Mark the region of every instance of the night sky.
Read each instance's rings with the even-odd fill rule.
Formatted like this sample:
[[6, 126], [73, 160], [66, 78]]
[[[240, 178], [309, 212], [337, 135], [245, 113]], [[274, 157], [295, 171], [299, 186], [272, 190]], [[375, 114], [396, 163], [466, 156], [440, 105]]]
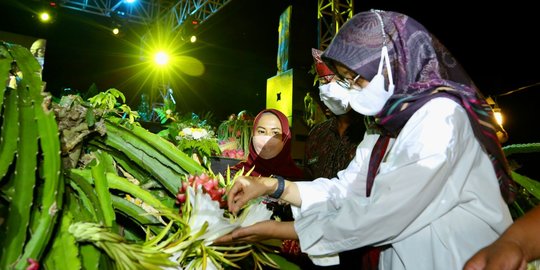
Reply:
[[[318, 92], [311, 86], [313, 79], [308, 72], [312, 62], [310, 49], [317, 46], [316, 0], [299, 0], [233, 0], [201, 25], [198, 31], [199, 41], [194, 44], [177, 44], [181, 53], [199, 59], [205, 65], [205, 73], [199, 77], [192, 77], [179, 72], [177, 77], [168, 80], [174, 90], [179, 111], [200, 113], [212, 111], [217, 119], [224, 120], [228, 115], [245, 109], [254, 113], [264, 108], [266, 79], [275, 75], [279, 16], [288, 5], [293, 4], [293, 15], [290, 58], [291, 66], [299, 76], [305, 78], [304, 85], [307, 91]], [[539, 85], [507, 96], [497, 96], [521, 87], [540, 82], [537, 65], [540, 61], [536, 42], [540, 24], [532, 1], [511, 1], [502, 5], [484, 4], [482, 8], [468, 6], [472, 1], [406, 1], [394, 2], [369, 0], [356, 2], [356, 12], [375, 8], [402, 12], [416, 19], [437, 36], [461, 63], [483, 93], [495, 97], [505, 116], [505, 128], [511, 137], [506, 144], [540, 142], [538, 123], [537, 100]], [[125, 93], [129, 105], [136, 109], [141, 93], [151, 94], [155, 85], [134, 79], [136, 73], [141, 70], [140, 36], [148, 30], [144, 26], [129, 24], [126, 35], [121, 38], [114, 37], [108, 32], [109, 18], [58, 8], [58, 19], [51, 25], [38, 25], [29, 11], [39, 1], [25, 0], [0, 0], [0, 30], [47, 39], [47, 47], [44, 79], [47, 83], [47, 91], [59, 96], [64, 88], [68, 87], [84, 93], [93, 82], [102, 90], [114, 87]], [[539, 153], [515, 156], [516, 160], [524, 166], [517, 171], [540, 180], [539, 170], [533, 169], [539, 162]]]

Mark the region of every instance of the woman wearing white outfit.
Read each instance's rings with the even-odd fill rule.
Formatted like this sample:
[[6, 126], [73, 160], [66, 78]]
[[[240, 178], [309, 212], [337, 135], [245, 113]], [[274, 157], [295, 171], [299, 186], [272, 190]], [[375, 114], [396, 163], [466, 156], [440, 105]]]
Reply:
[[273, 221], [262, 222], [236, 231], [218, 241], [256, 241], [267, 238], [298, 238], [303, 252], [308, 253], [316, 264], [325, 265], [337, 264], [339, 259], [332, 254], [368, 245], [384, 246], [379, 263], [380, 269], [461, 269], [469, 257], [481, 248], [494, 241], [512, 222], [507, 205], [513, 198], [514, 184], [509, 175], [508, 167], [496, 135], [498, 128], [490, 108], [469, 78], [449, 52], [419, 23], [403, 14], [373, 10], [355, 15], [340, 30], [322, 57], [340, 80], [320, 88], [321, 99], [335, 113], [342, 113], [352, 109], [369, 117], [368, 133], [358, 147], [354, 160], [334, 178], [294, 183], [278, 178], [263, 178], [239, 177], [230, 190], [228, 200], [230, 210], [236, 212], [250, 199], [263, 195], [269, 195], [291, 203], [295, 212], [295, 221], [289, 223]]

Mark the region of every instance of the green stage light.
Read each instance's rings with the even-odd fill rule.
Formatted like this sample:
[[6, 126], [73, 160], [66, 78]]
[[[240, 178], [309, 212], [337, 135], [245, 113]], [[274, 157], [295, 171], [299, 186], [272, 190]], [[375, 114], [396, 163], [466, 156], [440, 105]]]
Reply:
[[46, 23], [51, 21], [51, 15], [47, 12], [42, 12], [39, 14], [39, 18], [41, 22], [45, 22]]
[[169, 60], [169, 56], [166, 52], [160, 51], [156, 53], [154, 57], [154, 62], [159, 66], [164, 66], [168, 64]]

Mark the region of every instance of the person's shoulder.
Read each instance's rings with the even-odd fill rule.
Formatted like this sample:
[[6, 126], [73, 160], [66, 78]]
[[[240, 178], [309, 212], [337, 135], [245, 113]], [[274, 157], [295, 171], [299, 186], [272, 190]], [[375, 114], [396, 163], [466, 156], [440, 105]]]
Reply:
[[329, 129], [334, 125], [335, 117], [333, 117], [317, 124], [310, 129], [309, 134], [309, 135], [316, 134], [321, 133], [319, 132], [325, 131]]
[[465, 108], [455, 100], [445, 97], [437, 97], [425, 103], [413, 116], [416, 115], [416, 117], [424, 120], [435, 121], [441, 121], [452, 122], [455, 124], [463, 124], [468, 121], [468, 117]]
[[457, 111], [461, 112], [465, 112], [464, 108], [458, 103], [456, 101], [446, 97], [438, 97], [432, 99], [422, 106], [419, 110], [420, 111], [427, 111], [430, 113], [438, 113], [442, 115], [450, 114], [454, 114]]

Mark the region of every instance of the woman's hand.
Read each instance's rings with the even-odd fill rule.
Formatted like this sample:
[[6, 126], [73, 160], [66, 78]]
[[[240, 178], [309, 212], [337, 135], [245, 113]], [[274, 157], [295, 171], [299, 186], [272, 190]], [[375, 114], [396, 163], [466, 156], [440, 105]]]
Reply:
[[270, 239], [297, 239], [298, 237], [295, 231], [293, 222], [280, 222], [273, 220], [266, 220], [247, 227], [240, 228], [234, 231], [227, 235], [221, 237], [215, 240], [213, 244], [221, 245], [233, 243], [246, 242], [258, 242]]
[[228, 207], [231, 212], [235, 214], [250, 200], [270, 193], [277, 188], [277, 180], [273, 178], [262, 177], [242, 176], [238, 176], [234, 181], [234, 183], [227, 195]]
[[499, 240], [476, 253], [464, 266], [464, 270], [527, 270], [527, 262], [523, 251], [517, 243], [510, 241]]

